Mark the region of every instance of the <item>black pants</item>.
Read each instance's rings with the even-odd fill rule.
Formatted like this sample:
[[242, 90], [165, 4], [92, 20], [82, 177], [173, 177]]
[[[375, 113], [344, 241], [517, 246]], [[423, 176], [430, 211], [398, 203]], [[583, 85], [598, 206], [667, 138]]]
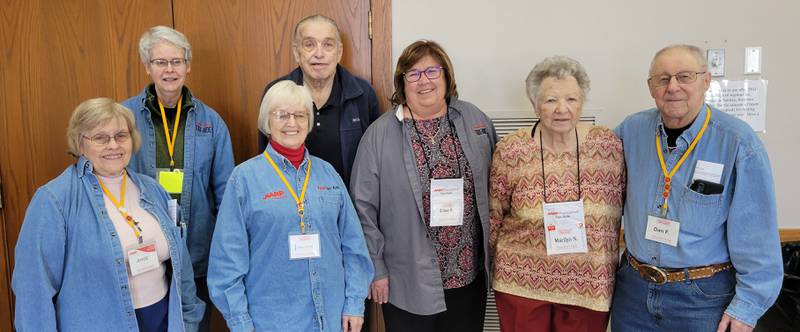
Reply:
[[457, 332], [483, 331], [487, 292], [486, 281], [482, 270], [473, 282], [463, 287], [444, 290], [445, 302], [447, 311], [432, 315], [417, 315], [401, 309], [389, 303], [382, 305], [386, 332], [445, 332], [450, 331]]
[[208, 290], [207, 286], [206, 277], [195, 278], [196, 293], [197, 297], [206, 303], [205, 311], [202, 320], [199, 325], [199, 332], [208, 332], [210, 327], [210, 317], [211, 311], [213, 304], [210, 299]]

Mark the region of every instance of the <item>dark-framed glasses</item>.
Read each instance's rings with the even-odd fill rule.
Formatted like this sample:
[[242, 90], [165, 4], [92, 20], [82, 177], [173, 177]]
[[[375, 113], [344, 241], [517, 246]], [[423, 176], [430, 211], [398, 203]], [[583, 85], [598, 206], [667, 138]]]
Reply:
[[289, 120], [292, 116], [296, 121], [301, 122], [306, 120], [307, 116], [307, 112], [293, 112], [295, 113], [284, 111], [273, 111], [271, 113], [275, 119], [280, 120], [278, 121], [284, 122], [289, 121]]
[[652, 76], [648, 78], [648, 82], [655, 87], [660, 87], [669, 85], [674, 76], [679, 84], [689, 84], [695, 82], [697, 79], [698, 75], [707, 73], [705, 72], [682, 71], [674, 75], [665, 74], [657, 75]]
[[170, 60], [158, 58], [159, 59], [154, 59], [150, 60], [150, 63], [158, 68], [162, 69], [167, 67], [168, 65], [172, 65], [172, 67], [179, 67], [183, 66], [187, 64], [188, 60], [183, 58], [178, 58], [170, 59]]
[[131, 135], [128, 131], [124, 131], [116, 134], [112, 136], [105, 134], [99, 134], [89, 137], [84, 135], [83, 138], [87, 139], [96, 145], [103, 146], [109, 144], [112, 138], [114, 139], [117, 144], [122, 144], [130, 140]]
[[404, 73], [404, 77], [407, 82], [411, 83], [419, 81], [423, 74], [430, 80], [432, 80], [440, 77], [444, 69], [443, 67], [439, 66], [431, 66], [433, 67], [428, 67], [423, 70], [419, 70], [413, 69], [408, 71]]

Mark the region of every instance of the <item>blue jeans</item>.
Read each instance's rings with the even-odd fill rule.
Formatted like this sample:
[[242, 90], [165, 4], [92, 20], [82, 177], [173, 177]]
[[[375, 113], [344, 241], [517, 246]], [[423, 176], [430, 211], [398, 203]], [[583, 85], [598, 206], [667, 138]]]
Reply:
[[656, 285], [645, 280], [629, 264], [623, 255], [616, 276], [616, 286], [611, 311], [611, 331], [677, 331], [690, 332], [715, 331], [724, 312], [733, 297], [736, 283], [735, 272], [731, 269], [720, 272], [708, 278]]

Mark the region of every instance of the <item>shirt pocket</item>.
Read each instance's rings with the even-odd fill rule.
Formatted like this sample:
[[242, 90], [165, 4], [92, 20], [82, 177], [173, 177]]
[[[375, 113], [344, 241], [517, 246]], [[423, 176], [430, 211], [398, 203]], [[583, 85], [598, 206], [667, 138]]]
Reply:
[[723, 223], [725, 219], [722, 213], [722, 207], [723, 195], [719, 194], [707, 195], [698, 193], [682, 185], [683, 193], [678, 215], [681, 228], [681, 232], [685, 232], [700, 237], [705, 237], [710, 234], [716, 232]]
[[195, 128], [194, 143], [194, 161], [193, 165], [196, 171], [195, 176], [197, 177], [201, 177], [204, 183], [208, 183], [212, 163], [215, 153], [215, 147], [216, 147], [212, 133], [208, 132], [204, 133]]

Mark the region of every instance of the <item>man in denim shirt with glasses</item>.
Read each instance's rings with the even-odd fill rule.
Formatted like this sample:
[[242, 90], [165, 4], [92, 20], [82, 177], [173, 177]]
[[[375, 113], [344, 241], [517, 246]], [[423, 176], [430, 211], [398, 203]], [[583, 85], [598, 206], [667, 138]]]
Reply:
[[783, 274], [777, 223], [777, 211], [770, 164], [763, 144], [747, 124], [704, 103], [704, 94], [711, 83], [703, 51], [692, 45], [673, 45], [660, 50], [651, 62], [648, 86], [657, 108], [633, 114], [614, 130], [623, 141], [628, 180], [624, 217], [626, 251], [620, 264], [612, 307], [611, 328], [615, 331], [751, 331], [759, 317], [773, 304], [780, 290]]

